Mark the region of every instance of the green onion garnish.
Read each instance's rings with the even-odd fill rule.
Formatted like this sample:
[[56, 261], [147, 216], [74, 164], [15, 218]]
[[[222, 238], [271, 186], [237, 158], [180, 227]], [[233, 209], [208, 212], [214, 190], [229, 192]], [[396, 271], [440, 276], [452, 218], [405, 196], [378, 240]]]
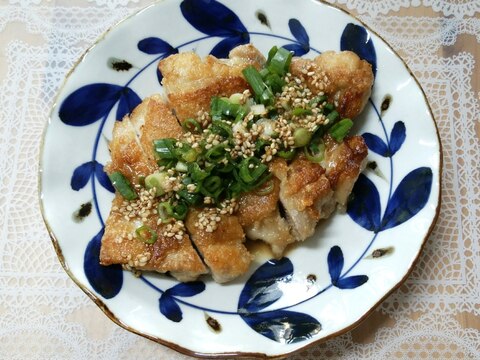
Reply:
[[327, 126], [330, 127], [339, 119], [339, 113], [335, 110], [332, 111], [326, 116], [326, 120], [328, 120]]
[[184, 220], [188, 212], [188, 207], [184, 202], [180, 202], [180, 203], [174, 206], [173, 209], [172, 217], [173, 217], [178, 220]]
[[185, 131], [193, 133], [200, 133], [202, 132], [202, 128], [201, 126], [195, 119], [189, 118], [190, 119], [186, 119], [182, 124], [182, 127]]
[[175, 145], [177, 141], [176, 139], [168, 138], [163, 138], [165, 139], [161, 139], [155, 140], [153, 141], [154, 145], [154, 149], [156, 153], [161, 160], [171, 160], [176, 159], [175, 149]]
[[138, 238], [142, 241], [148, 244], [153, 244], [157, 241], [158, 236], [155, 230], [151, 229], [150, 227], [146, 225], [142, 225], [142, 226], [136, 229], [135, 232]]
[[205, 159], [210, 162], [215, 163], [225, 157], [225, 146], [226, 145], [220, 144], [213, 147], [207, 151], [205, 155]]
[[310, 142], [312, 135], [313, 134], [306, 129], [306, 128], [301, 127], [296, 129], [295, 129], [293, 137], [294, 137], [294, 146], [297, 147], [302, 147], [306, 145]]
[[181, 148], [177, 148], [175, 152], [179, 158], [184, 161], [188, 163], [190, 163], [196, 161], [198, 156], [198, 152], [189, 145], [185, 143], [182, 143], [182, 147]]
[[276, 46], [274, 46], [269, 50], [266, 63], [267, 67], [270, 63], [272, 59], [277, 52], [278, 51], [278, 47]]
[[184, 189], [177, 192], [177, 193], [181, 199], [183, 199], [187, 204], [191, 206], [198, 205], [202, 203], [202, 197], [200, 194], [196, 193], [191, 193]]
[[121, 196], [127, 200], [133, 200], [137, 198], [137, 195], [130, 183], [122, 173], [117, 171], [117, 172], [110, 173], [109, 178], [112, 184], [115, 188], [120, 194]]
[[167, 173], [163, 172], [157, 172], [147, 176], [145, 179], [145, 187], [148, 189], [156, 188], [156, 196], [160, 196], [164, 194], [166, 192], [164, 191], [166, 180], [167, 182], [168, 177]]
[[247, 66], [242, 72], [246, 80], [249, 84], [254, 92], [255, 98], [258, 103], [267, 104], [270, 102], [268, 96], [263, 96], [264, 92], [267, 88], [260, 74], [256, 68], [252, 66]]
[[323, 141], [319, 143], [317, 143], [311, 142], [309, 145], [304, 147], [304, 152], [307, 159], [312, 162], [319, 163], [324, 159], [325, 146], [323, 142]]
[[293, 53], [286, 49], [281, 47], [276, 52], [270, 60], [267, 66], [268, 70], [272, 73], [275, 73], [281, 76], [285, 76], [286, 71], [287, 73], [292, 59]]
[[258, 158], [254, 157], [249, 157], [244, 159], [243, 159], [239, 166], [239, 176], [241, 180], [247, 184], [251, 184], [259, 179], [268, 168], [264, 163], [263, 165]]
[[194, 163], [189, 166], [189, 173], [191, 174], [191, 178], [196, 182], [199, 182], [203, 180], [209, 176], [209, 172], [208, 172], [205, 170], [201, 169], [198, 163]]
[[278, 156], [287, 160], [292, 160], [296, 153], [295, 149], [291, 149], [287, 151], [283, 150], [277, 152], [277, 154]]
[[262, 187], [255, 191], [255, 194], [259, 196], [263, 196], [271, 194], [274, 188], [274, 184], [273, 180], [270, 179], [267, 183], [265, 183]]
[[275, 74], [268, 74], [265, 78], [265, 84], [271, 88], [273, 93], [281, 93], [282, 89], [282, 88], [285, 84], [285, 82], [279, 75], [274, 73]]
[[328, 114], [335, 109], [335, 107], [332, 103], [328, 103], [324, 105], [323, 109], [323, 113], [326, 115]]
[[329, 129], [329, 134], [338, 142], [342, 142], [345, 136], [346, 136], [353, 125], [353, 121], [347, 118], [345, 118], [340, 121], [334, 125]]
[[172, 217], [173, 213], [173, 210], [171, 204], [168, 202], [162, 202], [158, 205], [157, 209], [160, 219], [161, 217], [162, 222], [168, 222], [168, 220]]
[[233, 135], [232, 127], [228, 124], [221, 120], [212, 120], [212, 125], [210, 129], [212, 133], [220, 135], [227, 138], [231, 138]]
[[310, 108], [311, 107], [315, 107], [322, 104], [327, 100], [327, 96], [325, 95], [320, 95], [322, 96], [317, 96], [312, 99], [309, 103]]
[[311, 109], [307, 108], [300, 108], [300, 107], [292, 110], [292, 115], [297, 116], [307, 115], [311, 115], [312, 113]]
[[203, 188], [210, 193], [213, 193], [222, 187], [222, 181], [220, 177], [218, 176], [211, 176], [207, 178], [206, 178], [203, 183]]

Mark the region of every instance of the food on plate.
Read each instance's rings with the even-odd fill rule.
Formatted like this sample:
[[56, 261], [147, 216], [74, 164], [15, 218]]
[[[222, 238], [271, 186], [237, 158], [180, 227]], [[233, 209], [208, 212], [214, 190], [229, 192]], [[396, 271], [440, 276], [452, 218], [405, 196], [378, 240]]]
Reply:
[[217, 59], [210, 55], [203, 59], [193, 53], [181, 53], [170, 56], [159, 63], [167, 98], [157, 95], [144, 100], [131, 114], [115, 124], [110, 144], [111, 160], [105, 169], [117, 191], [102, 241], [100, 260], [103, 265], [122, 264], [128, 269], [149, 270], [170, 274], [181, 281], [189, 281], [209, 272], [218, 283], [228, 282], [247, 272], [253, 257], [245, 246], [246, 239], [263, 241], [270, 246], [274, 257], [280, 258], [289, 244], [306, 239], [312, 235], [319, 220], [328, 218], [337, 208], [344, 209], [355, 182], [365, 165], [367, 148], [361, 136], [348, 136], [353, 120], [362, 110], [369, 98], [373, 81], [371, 66], [352, 52], [327, 52], [312, 59], [295, 58], [284, 48], [273, 47], [266, 58], [252, 45], [243, 45], [232, 50], [228, 59]]

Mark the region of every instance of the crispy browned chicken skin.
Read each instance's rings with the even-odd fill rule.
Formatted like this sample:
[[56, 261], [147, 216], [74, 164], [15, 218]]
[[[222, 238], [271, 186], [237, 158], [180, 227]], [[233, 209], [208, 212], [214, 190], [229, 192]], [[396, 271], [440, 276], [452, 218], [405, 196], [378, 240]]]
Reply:
[[[245, 237], [262, 240], [269, 244], [275, 257], [281, 257], [286, 247], [294, 241], [304, 240], [313, 234], [318, 221], [329, 217], [337, 207], [344, 209], [349, 195], [366, 161], [367, 147], [360, 136], [347, 137], [340, 144], [327, 135], [325, 139], [325, 159], [320, 164], [312, 163], [301, 154], [290, 162], [277, 158], [270, 163], [270, 171], [274, 176], [268, 186], [272, 186], [272, 191], [264, 193], [258, 191], [242, 194], [238, 200], [238, 211], [233, 215], [222, 215], [215, 232], [208, 232], [196, 226], [200, 212], [196, 209], [191, 209], [185, 221], [185, 232], [179, 239], [165, 236], [165, 224], [157, 224], [158, 216], [152, 212], [140, 220], [126, 218], [124, 200], [117, 194], [112, 204], [112, 210], [106, 224], [105, 234], [102, 240], [101, 264], [123, 264], [142, 270], [169, 272], [181, 281], [193, 280], [202, 274], [210, 272], [216, 282], [227, 282], [245, 273], [252, 259], [244, 245]], [[228, 59], [217, 59], [211, 56], [202, 59], [194, 53], [184, 53], [173, 55], [161, 61], [159, 67], [164, 77], [163, 82], [168, 100], [156, 95], [143, 101], [130, 116], [115, 124], [110, 148], [112, 160], [105, 168], [108, 173], [120, 171], [134, 184], [138, 184], [140, 179], [158, 170], [152, 144], [153, 140], [163, 138], [180, 138], [182, 134], [181, 122], [208, 111], [212, 96], [229, 96], [234, 93], [241, 93], [249, 87], [241, 72], [249, 64], [259, 69], [265, 62], [263, 55], [251, 45], [243, 45], [232, 50]], [[313, 59], [293, 58], [290, 70], [293, 76], [302, 77], [306, 69], [326, 81], [320, 88], [306, 80], [311, 91], [315, 93], [323, 92], [336, 107], [342, 117], [355, 118], [363, 109], [370, 95], [373, 79], [371, 66], [352, 52], [326, 52]], [[128, 236], [142, 223], [148, 225], [159, 234], [157, 241], [150, 245]], [[280, 213], [281, 202], [285, 217]]]

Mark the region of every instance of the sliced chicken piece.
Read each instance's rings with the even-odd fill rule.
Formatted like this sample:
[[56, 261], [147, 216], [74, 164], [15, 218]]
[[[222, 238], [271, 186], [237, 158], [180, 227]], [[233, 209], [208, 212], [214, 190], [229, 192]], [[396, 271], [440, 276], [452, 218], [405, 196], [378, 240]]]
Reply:
[[105, 171], [110, 174], [116, 171], [121, 172], [132, 184], [138, 184], [139, 177], [144, 177], [154, 172], [157, 167], [156, 163], [149, 157], [143, 149], [134, 126], [130, 120], [130, 116], [125, 116], [122, 121], [118, 121], [114, 124], [112, 140], [109, 145], [111, 160], [105, 167]]
[[183, 130], [177, 119], [173, 114], [173, 111], [166, 101], [159, 95], [155, 95], [144, 100], [141, 104], [136, 107], [130, 116], [130, 120], [135, 128], [138, 139], [145, 153], [151, 161], [156, 162], [153, 145], [153, 141], [157, 139], [168, 138], [174, 138], [178, 139], [182, 136]]
[[318, 88], [307, 78], [308, 87], [315, 95], [322, 90], [328, 96], [329, 102], [335, 103], [337, 110], [341, 116], [353, 119], [360, 114], [367, 102], [370, 95], [374, 79], [371, 65], [366, 61], [359, 58], [355, 53], [348, 51], [337, 52], [331, 51], [327, 51], [318, 56], [313, 59], [293, 58], [291, 64], [291, 74], [299, 77], [303, 76], [302, 70], [314, 71], [319, 78], [323, 79], [325, 75], [328, 79], [324, 87]]
[[238, 202], [239, 206], [236, 214], [248, 238], [252, 240], [262, 240], [270, 245], [274, 256], [278, 258], [282, 256], [286, 246], [294, 241], [294, 239], [290, 232], [289, 226], [286, 220], [281, 217], [278, 204], [280, 188], [280, 182], [277, 178], [272, 178], [272, 184], [273, 188], [271, 192], [265, 195], [260, 194], [261, 189], [240, 195]]
[[[168, 272], [180, 281], [192, 281], [202, 274], [209, 272], [193, 247], [188, 236], [185, 232], [181, 238], [163, 236], [165, 224], [157, 225], [158, 216], [153, 213], [147, 217], [147, 221], [143, 221], [138, 218], [125, 218], [125, 208], [127, 204], [131, 205], [131, 201], [124, 204], [124, 199], [117, 193], [112, 204], [112, 210], [107, 220], [100, 253], [100, 261], [102, 265], [124, 264], [139, 270], [156, 271], [162, 273]], [[158, 237], [154, 244], [147, 244], [138, 237], [134, 237], [135, 230], [142, 225], [147, 225], [157, 233]]]
[[311, 162], [302, 155], [294, 159], [289, 166], [285, 160], [279, 158], [274, 160], [270, 166], [270, 171], [281, 181], [280, 186], [280, 198], [294, 237], [298, 241], [303, 241], [314, 233], [318, 220], [328, 218], [335, 209], [335, 202], [329, 180], [325, 174], [325, 170], [318, 164]]
[[236, 216], [220, 215], [221, 220], [217, 224], [217, 228], [212, 232], [207, 232], [206, 229], [201, 229], [195, 225], [198, 221], [201, 211], [194, 209], [190, 209], [186, 221], [186, 227], [197, 249], [210, 270], [215, 281], [219, 283], [224, 283], [230, 281], [247, 272], [253, 257], [248, 251], [244, 245], [245, 237], [243, 230]]
[[348, 198], [359, 175], [364, 170], [367, 159], [368, 149], [362, 136], [354, 136], [346, 137], [342, 143], [338, 143], [328, 135], [325, 138], [325, 160], [326, 175], [330, 182], [331, 186], [334, 191], [334, 197], [340, 209], [345, 210]]
[[[208, 271], [193, 246], [188, 235], [184, 233], [180, 239], [163, 236], [165, 225], [157, 225], [158, 215], [151, 212], [146, 215], [146, 221], [141, 219], [137, 216], [133, 218], [125, 218], [126, 206], [138, 203], [140, 208], [144, 206], [139, 199], [132, 202], [125, 201], [118, 193], [112, 203], [112, 209], [106, 223], [105, 231], [102, 241], [100, 258], [103, 265], [118, 264], [125, 264], [140, 270], [152, 270], [162, 273], [169, 272], [180, 281], [191, 281]], [[110, 144], [112, 161], [106, 167], [107, 174], [119, 170], [132, 184], [138, 184], [139, 176], [146, 176], [158, 169], [153, 150], [153, 140], [168, 137], [179, 137], [183, 130], [165, 102], [158, 96], [154, 96], [143, 101], [130, 115], [125, 117], [122, 122], [117, 122], [114, 126], [113, 138]], [[158, 234], [158, 239], [152, 246], [136, 238], [130, 240], [138, 227], [146, 224]], [[152, 198], [148, 206], [150, 211], [156, 207], [156, 200]]]
[[162, 83], [168, 95], [169, 101], [180, 121], [190, 118], [196, 118], [199, 112], [209, 111], [212, 96], [229, 96], [234, 93], [241, 93], [249, 87], [242, 74], [242, 70], [249, 65], [259, 68], [265, 63], [265, 58], [252, 44], [239, 46], [233, 49], [229, 55], [229, 59], [218, 59], [210, 55], [203, 59], [193, 52], [180, 53], [171, 56], [159, 62], [159, 68], [164, 77]]

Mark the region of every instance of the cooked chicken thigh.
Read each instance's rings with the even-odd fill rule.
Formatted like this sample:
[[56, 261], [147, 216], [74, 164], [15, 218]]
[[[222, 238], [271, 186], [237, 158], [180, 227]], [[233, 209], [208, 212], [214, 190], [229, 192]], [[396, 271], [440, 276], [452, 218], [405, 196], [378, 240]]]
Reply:
[[243, 227], [248, 238], [254, 240], [261, 240], [269, 244], [275, 257], [281, 257], [287, 245], [293, 242], [294, 239], [290, 232], [290, 228], [286, 220], [280, 215], [279, 206], [280, 181], [274, 177], [271, 184], [266, 185], [274, 188], [267, 194], [262, 194], [263, 187], [258, 190], [242, 194], [239, 199], [239, 205], [237, 213], [240, 223]]
[[[185, 119], [198, 117], [209, 112], [212, 97], [241, 93], [250, 88], [241, 71], [250, 64], [259, 69], [266, 63], [263, 56], [253, 45], [243, 45], [232, 50], [228, 59], [217, 59], [210, 55], [203, 59], [193, 52], [172, 55], [159, 63], [159, 69], [162, 73], [166, 99], [158, 95], [146, 99], [128, 116], [115, 124], [110, 148], [112, 161], [105, 166], [106, 173], [121, 172], [140, 194], [137, 200], [126, 201], [118, 193], [114, 198], [102, 241], [100, 260], [103, 265], [121, 264], [141, 270], [151, 270], [163, 273], [168, 272], [181, 281], [190, 281], [210, 271], [215, 282], [224, 283], [246, 273], [253, 258], [244, 245], [245, 239], [261, 240], [269, 244], [275, 257], [281, 257], [288, 245], [295, 241], [302, 241], [312, 235], [319, 220], [328, 218], [337, 208], [345, 209], [348, 197], [366, 161], [367, 148], [361, 136], [346, 137], [340, 144], [329, 135], [324, 136], [325, 151], [324, 160], [319, 163], [310, 162], [301, 151], [291, 162], [277, 156], [267, 162], [273, 176], [270, 181], [271, 191], [262, 192], [262, 188], [238, 196], [238, 210], [227, 213], [216, 213], [213, 227], [199, 226], [199, 220], [210, 210], [190, 208], [184, 223], [176, 220], [175, 225], [162, 223], [157, 213], [158, 197], [139, 185], [146, 176], [159, 171], [152, 141], [164, 138], [182, 139], [184, 133], [181, 124]], [[370, 95], [373, 82], [371, 66], [352, 52], [326, 52], [312, 59], [292, 58], [290, 72], [294, 77], [304, 79], [306, 85], [313, 95], [326, 94], [329, 103], [334, 104], [341, 117], [355, 118], [363, 109]], [[152, 230], [158, 237], [150, 244], [136, 232], [142, 225]], [[318, 125], [307, 120], [308, 124], [300, 126]], [[313, 72], [315, 76], [309, 77], [304, 75]]]
[[218, 59], [210, 55], [203, 59], [193, 52], [188, 52], [173, 55], [159, 62], [159, 68], [164, 77], [162, 83], [167, 94], [170, 104], [175, 111], [176, 115], [181, 122], [188, 118], [195, 118], [199, 112], [208, 111], [212, 96], [229, 96], [235, 93], [241, 93], [249, 87], [242, 74], [242, 70], [249, 65], [259, 68], [264, 64], [265, 58], [252, 44], [240, 46], [232, 50], [228, 59]]
[[336, 52], [328, 51], [319, 55], [312, 60], [303, 58], [293, 57], [290, 72], [296, 76], [302, 76], [302, 70], [314, 71], [321, 79], [325, 78], [327, 80], [325, 86], [319, 89], [307, 79], [308, 87], [315, 93], [322, 91], [328, 96], [328, 100], [336, 105], [337, 110], [343, 118], [349, 118], [353, 119], [358, 116], [365, 106], [370, 96], [374, 78], [371, 66], [368, 62], [360, 59], [355, 53], [348, 51]]
[[[106, 223], [101, 247], [100, 260], [103, 265], [122, 264], [141, 270], [152, 270], [163, 273], [169, 272], [180, 281], [191, 281], [208, 271], [192, 245], [188, 235], [185, 231], [179, 238], [164, 236], [166, 224], [157, 224], [158, 218], [156, 207], [158, 203], [154, 196], [145, 191], [137, 200], [131, 202], [125, 201], [118, 193], [112, 203], [112, 209]], [[110, 143], [111, 161], [105, 168], [107, 173], [119, 171], [133, 184], [138, 184], [140, 177], [144, 177], [156, 171], [157, 167], [154, 159], [152, 140], [164, 137], [177, 137], [181, 135], [182, 129], [166, 104], [158, 97], [153, 97], [145, 100], [132, 112], [131, 116], [127, 116], [120, 122], [114, 123], [113, 138]], [[148, 244], [135, 236], [138, 228], [146, 225], [159, 236], [154, 244]], [[133, 206], [138, 210], [133, 212]]]

